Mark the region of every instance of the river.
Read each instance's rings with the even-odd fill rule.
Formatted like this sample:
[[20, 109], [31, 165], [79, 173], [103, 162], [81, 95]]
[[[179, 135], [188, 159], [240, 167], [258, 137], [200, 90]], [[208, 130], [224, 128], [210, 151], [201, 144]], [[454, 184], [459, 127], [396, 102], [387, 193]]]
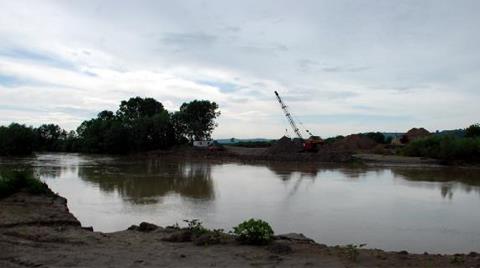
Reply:
[[131, 225], [145, 221], [164, 226], [178, 223], [182, 225], [184, 219], [200, 219], [208, 228], [222, 228], [226, 230], [249, 218], [261, 218], [270, 223], [276, 233], [299, 232], [327, 245], [366, 244], [368, 248], [380, 248], [386, 250], [406, 250], [411, 252], [450, 253], [480, 251], [480, 170], [451, 168], [406, 168], [394, 167], [370, 168], [350, 166], [283, 163], [262, 164], [220, 163], [196, 161], [180, 161], [167, 158], [157, 159], [135, 159], [121, 157], [60, 154], [39, 154], [35, 157], [11, 159], [0, 159], [0, 169], [29, 169], [47, 183], [52, 190], [67, 198], [70, 211], [86, 226], [93, 226], [95, 230], [107, 232], [123, 230]]

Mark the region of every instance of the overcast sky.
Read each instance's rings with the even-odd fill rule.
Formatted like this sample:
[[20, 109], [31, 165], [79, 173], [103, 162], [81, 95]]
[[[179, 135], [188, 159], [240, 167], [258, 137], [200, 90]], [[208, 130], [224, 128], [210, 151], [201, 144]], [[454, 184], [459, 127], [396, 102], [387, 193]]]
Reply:
[[176, 110], [182, 102], [206, 98], [218, 103], [222, 114], [213, 136], [217, 138], [281, 137], [289, 127], [273, 92], [277, 89], [297, 119], [315, 134], [323, 137], [367, 131], [405, 131], [412, 127], [425, 127], [430, 130], [461, 128], [479, 121], [480, 87], [480, 1], [337, 1], [45, 1], [0, 0], [0, 124], [16, 122], [37, 126], [42, 123], [55, 123], [67, 129], [75, 129], [83, 120], [91, 118], [103, 109], [116, 110], [120, 101], [135, 96], [152, 97], [163, 103], [170, 112]]

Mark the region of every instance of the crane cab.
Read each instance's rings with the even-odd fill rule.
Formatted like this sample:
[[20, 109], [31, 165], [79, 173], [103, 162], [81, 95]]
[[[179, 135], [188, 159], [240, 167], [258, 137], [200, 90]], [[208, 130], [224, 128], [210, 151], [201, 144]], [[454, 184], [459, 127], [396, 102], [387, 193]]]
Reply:
[[318, 150], [318, 146], [323, 144], [325, 142], [318, 136], [311, 136], [306, 140], [304, 141], [303, 146], [304, 151], [309, 152], [317, 152]]

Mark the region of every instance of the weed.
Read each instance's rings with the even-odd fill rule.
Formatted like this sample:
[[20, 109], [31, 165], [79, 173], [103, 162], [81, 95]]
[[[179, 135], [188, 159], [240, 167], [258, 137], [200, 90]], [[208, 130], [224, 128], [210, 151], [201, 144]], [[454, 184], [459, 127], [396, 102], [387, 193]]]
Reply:
[[234, 228], [234, 234], [236, 234], [238, 240], [246, 244], [261, 245], [267, 244], [273, 240], [273, 235], [274, 233], [270, 225], [266, 222], [259, 219], [257, 220], [253, 219], [249, 219], [251, 220], [245, 221]]
[[0, 198], [7, 197], [21, 190], [24, 190], [32, 194], [46, 194], [50, 195], [53, 194], [45, 183], [44, 183], [30, 175], [25, 172], [11, 171], [12, 172], [4, 173], [0, 174]]
[[460, 254], [455, 254], [451, 257], [450, 262], [450, 263], [455, 264], [463, 264], [465, 261], [464, 255]]
[[183, 221], [187, 223], [187, 229], [191, 231], [193, 235], [198, 236], [209, 232], [210, 231], [203, 226], [201, 221], [197, 219], [193, 219], [191, 220], [185, 220]]
[[357, 245], [353, 244], [349, 244], [342, 247], [344, 254], [352, 261], [356, 262], [358, 259], [359, 253], [360, 255], [359, 249], [366, 246], [366, 244], [361, 244]]

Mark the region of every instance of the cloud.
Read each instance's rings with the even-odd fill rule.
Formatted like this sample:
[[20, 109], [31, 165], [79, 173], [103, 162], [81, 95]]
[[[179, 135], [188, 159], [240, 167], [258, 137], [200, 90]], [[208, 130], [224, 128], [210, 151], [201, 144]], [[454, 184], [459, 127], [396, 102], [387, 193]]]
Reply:
[[295, 2], [258, 1], [226, 2], [222, 1], [192, 2], [187, 1], [167, 2], [143, 0], [138, 2], [98, 1], [93, 0], [73, 2], [44, 1], [40, 3], [19, 0], [2, 2], [0, 12], [0, 125], [15, 121], [36, 125], [45, 122], [57, 123], [66, 128], [73, 129], [84, 120], [104, 109], [115, 110], [121, 100], [134, 96], [149, 96], [158, 99], [170, 110], [178, 109], [181, 103], [195, 99], [209, 99], [218, 102], [223, 113], [213, 137], [279, 137], [288, 126], [272, 91], [278, 90], [295, 115], [318, 135], [325, 136], [372, 130], [403, 131], [413, 126], [423, 126], [432, 130], [464, 127], [478, 120], [480, 61], [480, 37], [475, 26], [480, 24], [480, 19], [476, 13], [480, 5], [478, 1], [403, 1], [399, 2], [355, 1], [304, 1], [301, 6]]
[[212, 45], [216, 41], [216, 37], [212, 35], [201, 33], [164, 33], [160, 39], [162, 43], [168, 46], [171, 46], [175, 48], [181, 48], [204, 47]]

